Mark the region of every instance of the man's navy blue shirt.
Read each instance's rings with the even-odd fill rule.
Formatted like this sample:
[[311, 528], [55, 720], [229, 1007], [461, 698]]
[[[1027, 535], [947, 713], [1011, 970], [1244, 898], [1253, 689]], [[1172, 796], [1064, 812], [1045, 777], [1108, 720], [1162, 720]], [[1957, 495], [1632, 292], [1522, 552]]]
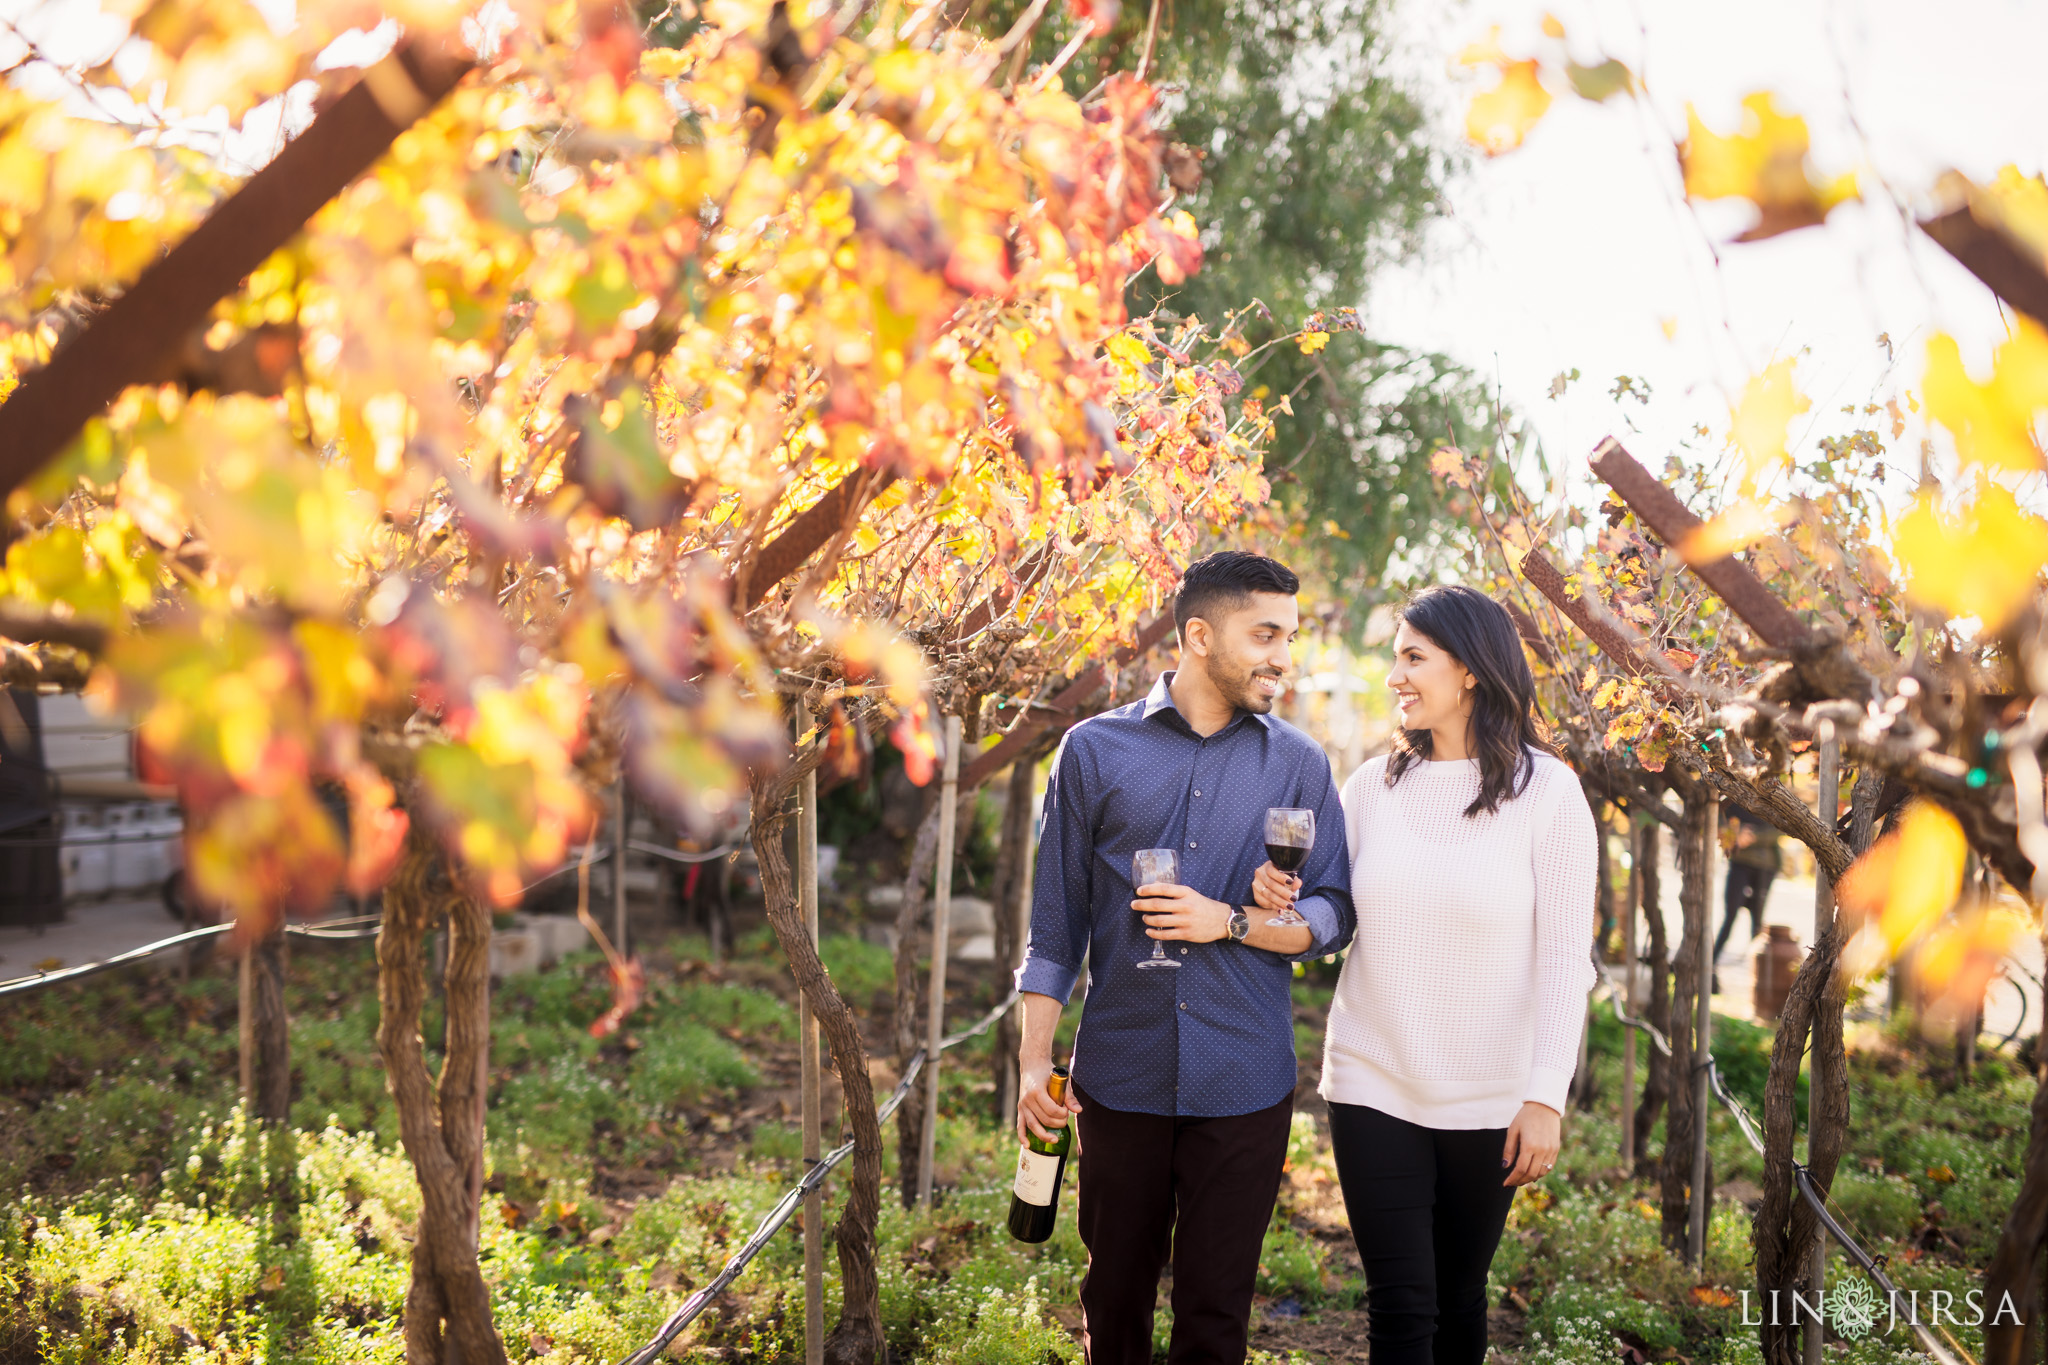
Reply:
[[[1239, 710], [1223, 729], [1205, 738], [1194, 732], [1172, 703], [1168, 671], [1145, 699], [1088, 719], [1067, 732], [1046, 794], [1027, 953], [1018, 975], [1018, 988], [1066, 1001], [1087, 955], [1089, 984], [1072, 1075], [1091, 1097], [1112, 1109], [1167, 1115], [1224, 1116], [1254, 1112], [1278, 1103], [1295, 1089], [1297, 1072], [1291, 1001], [1292, 962], [1325, 955], [1346, 946], [1355, 930], [1346, 829], [1328, 757], [1314, 741], [1279, 718]], [[1217, 901], [1253, 907], [1252, 876], [1264, 860], [1264, 815], [1270, 807], [1311, 808], [1317, 829], [1296, 905], [1313, 933], [1308, 949], [1292, 958], [1225, 939], [1209, 943], [1163, 942], [1180, 969], [1137, 969], [1153, 949], [1143, 918], [1133, 911], [1132, 853], [1146, 848], [1175, 848], [1179, 855], [1182, 883]]]

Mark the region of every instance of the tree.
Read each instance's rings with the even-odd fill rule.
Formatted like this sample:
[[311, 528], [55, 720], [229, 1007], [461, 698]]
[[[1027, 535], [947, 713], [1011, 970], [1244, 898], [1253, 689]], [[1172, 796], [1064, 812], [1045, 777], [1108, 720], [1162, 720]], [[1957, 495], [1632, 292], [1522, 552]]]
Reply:
[[[1100, 42], [1081, 52], [1098, 77], [1148, 56], [1172, 130], [1169, 171], [1182, 205], [1203, 225], [1204, 270], [1185, 282], [1141, 272], [1131, 286], [1132, 309], [1199, 317], [1223, 331], [1255, 395], [1289, 415], [1272, 473], [1280, 509], [1269, 530], [1289, 536], [1290, 559], [1323, 578], [1355, 630], [1386, 591], [1380, 578], [1392, 553], [1426, 561], [1436, 548], [1437, 496], [1426, 461], [1448, 429], [1455, 443], [1473, 444], [1489, 426], [1487, 389], [1450, 359], [1367, 337], [1357, 319], [1377, 270], [1418, 253], [1461, 153], [1438, 144], [1418, 99], [1385, 66], [1389, 6], [1381, 0], [1263, 5], [1237, 0], [1181, 0], [1170, 4], [1124, 6]], [[990, 35], [1015, 33], [1044, 8], [1020, 2], [967, 7], [967, 21]], [[1068, 39], [1057, 27], [1027, 29], [1033, 55], [1046, 60]], [[1306, 318], [1310, 334], [1298, 344], [1268, 345], [1291, 336]]]
[[[472, 26], [484, 63], [436, 107], [419, 78], [421, 52], [450, 51], [459, 15], [409, 12], [408, 46], [335, 104], [405, 128], [384, 158], [213, 306], [204, 344], [221, 352], [289, 326], [274, 393], [226, 391], [221, 365], [162, 380], [143, 358], [113, 376], [132, 385], [62, 456], [11, 495], [5, 593], [23, 670], [90, 669], [94, 696], [137, 717], [144, 746], [180, 786], [194, 882], [256, 931], [343, 888], [383, 893], [379, 1044], [424, 1197], [406, 1324], [408, 1359], [502, 1359], [475, 1253], [489, 1016], [483, 951], [489, 913], [584, 846], [615, 774], [687, 825], [751, 797], [773, 924], [840, 1069], [856, 1143], [839, 1242], [846, 1305], [828, 1356], [868, 1361], [881, 1346], [872, 1256], [881, 1149], [858, 1031], [801, 931], [774, 835], [789, 784], [853, 726], [881, 727], [927, 777], [936, 711], [981, 718], [1126, 639], [1204, 529], [1237, 521], [1268, 496], [1259, 456], [1274, 427], [1204, 329], [1128, 318], [1125, 286], [1140, 267], [1183, 278], [1202, 261], [1193, 221], [1166, 208], [1151, 87], [1119, 76], [1083, 106], [1048, 68], [1005, 94], [991, 84], [1002, 55], [923, 18], [839, 32], [833, 14], [765, 3], [728, 6], [676, 48], [647, 48], [639, 28], [597, 9], [564, 26], [536, 13], [497, 39]], [[18, 385], [0, 424], [42, 411], [97, 326], [164, 292], [163, 267], [129, 276], [204, 210], [234, 222], [279, 176], [235, 188], [220, 170], [26, 104], [0, 140], [54, 165], [74, 199], [23, 219], [5, 328]], [[233, 88], [239, 111], [307, 69], [334, 30], [314, 21], [286, 36], [195, 9], [189, 27], [149, 20], [175, 92], [202, 73]], [[445, 918], [452, 933], [443, 1067], [431, 1075], [417, 1030], [425, 933]], [[144, 205], [114, 202], [186, 164], [206, 192]], [[638, 996], [638, 963], [614, 960], [614, 1029]], [[113, 67], [70, 73], [101, 102], [125, 96]], [[346, 793], [346, 829], [318, 799], [323, 787]], [[792, 747], [784, 697], [810, 720]]]

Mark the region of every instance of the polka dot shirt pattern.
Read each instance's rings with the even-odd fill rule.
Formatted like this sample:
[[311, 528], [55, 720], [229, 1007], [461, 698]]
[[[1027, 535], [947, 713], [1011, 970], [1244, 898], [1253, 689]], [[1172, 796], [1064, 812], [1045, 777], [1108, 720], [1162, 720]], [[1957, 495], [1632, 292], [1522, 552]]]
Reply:
[[[1313, 740], [1277, 717], [1243, 712], [1206, 739], [1192, 731], [1171, 702], [1169, 671], [1146, 698], [1080, 723], [1064, 739], [1046, 795], [1028, 945], [1017, 986], [1065, 1002], [1087, 957], [1088, 989], [1073, 1062], [1073, 1077], [1091, 1096], [1112, 1109], [1166, 1115], [1217, 1117], [1250, 1113], [1280, 1102], [1297, 1084], [1291, 999], [1292, 962], [1333, 953], [1349, 942], [1354, 927], [1345, 821], [1327, 756]], [[1264, 815], [1270, 807], [1303, 807], [1316, 812], [1316, 841], [1305, 866], [1298, 907], [1313, 935], [1308, 950], [1291, 958], [1225, 939], [1201, 944], [1165, 942], [1179, 969], [1139, 970], [1154, 945], [1133, 910], [1132, 855], [1143, 848], [1174, 848], [1179, 854], [1182, 884], [1225, 904], [1252, 905], [1252, 876], [1264, 859]]]

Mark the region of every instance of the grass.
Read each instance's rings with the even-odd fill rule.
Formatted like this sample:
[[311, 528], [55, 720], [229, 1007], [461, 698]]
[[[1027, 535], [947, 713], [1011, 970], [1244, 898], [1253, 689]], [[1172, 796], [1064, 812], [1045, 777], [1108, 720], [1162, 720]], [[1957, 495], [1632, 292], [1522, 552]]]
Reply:
[[[297, 1079], [291, 1131], [265, 1135], [233, 1106], [234, 1016], [227, 973], [191, 982], [106, 980], [32, 996], [0, 1024], [0, 1359], [63, 1361], [396, 1361], [417, 1195], [374, 1058], [375, 1009], [367, 950], [329, 949], [295, 955], [289, 992]], [[785, 977], [769, 955], [715, 972], [684, 942], [620, 1034], [600, 1042], [587, 1028], [608, 1002], [600, 965], [588, 956], [502, 986], [495, 1002], [482, 1256], [501, 1331], [513, 1360], [616, 1361], [721, 1266], [799, 1171], [799, 1127], [774, 1101], [793, 1081], [795, 1021]], [[1536, 1365], [1609, 1365], [1623, 1341], [1655, 1358], [1754, 1365], [1755, 1333], [1742, 1325], [1740, 1291], [1752, 1283], [1748, 1216], [1733, 1202], [1716, 1205], [1704, 1267], [1692, 1268], [1661, 1244], [1654, 1187], [1618, 1169], [1619, 1029], [1602, 1007], [1590, 1038], [1600, 1102], [1570, 1119], [1559, 1169], [1519, 1194], [1489, 1280], [1491, 1301], [1527, 1305], [1505, 1354]], [[936, 1160], [945, 1196], [933, 1210], [907, 1212], [887, 1196], [879, 1231], [883, 1322], [898, 1359], [1032, 1365], [1079, 1359], [1068, 1330], [1083, 1260], [1069, 1186], [1055, 1238], [1038, 1248], [1014, 1243], [1003, 1230], [1013, 1138], [994, 1113], [989, 1041], [980, 1038], [947, 1055]], [[1907, 1289], [1965, 1291], [1979, 1279], [2016, 1184], [2033, 1080], [1996, 1055], [1962, 1083], [1942, 1052], [1893, 1032], [1856, 1038], [1851, 1145], [1834, 1189], [1835, 1210]], [[1297, 1116], [1281, 1198], [1261, 1251], [1259, 1302], [1301, 1312], [1251, 1357], [1267, 1365], [1304, 1365], [1363, 1335], [1365, 1284], [1346, 1234], [1326, 1134], [1308, 1113]], [[680, 1359], [789, 1360], [801, 1349], [800, 1237], [779, 1236], [679, 1344]], [[1770, 1032], [1717, 1020], [1717, 1053], [1732, 1088], [1758, 1113]], [[891, 987], [886, 953], [838, 936], [822, 945], [836, 982], [873, 1012]], [[1759, 1162], [1718, 1106], [1708, 1128], [1718, 1185], [1760, 1180]], [[1315, 1059], [1332, 972], [1313, 970], [1296, 984], [1298, 1042]], [[1902, 1364], [1913, 1343], [1901, 1332], [1831, 1345], [1831, 1365]], [[1952, 1328], [1974, 1353], [1982, 1330]]]
[[[288, 990], [297, 1083], [291, 1131], [270, 1134], [246, 1122], [234, 1102], [235, 1028], [231, 977], [203, 974], [191, 984], [110, 980], [36, 996], [0, 1023], [0, 1342], [0, 1359], [283, 1362], [396, 1361], [417, 1195], [375, 1059], [374, 965], [366, 947], [296, 954]], [[686, 943], [674, 969], [652, 971], [645, 999], [621, 1034], [600, 1042], [587, 1027], [609, 1004], [600, 964], [589, 954], [501, 986], [495, 998], [481, 1253], [501, 1333], [513, 1360], [614, 1361], [645, 1340], [694, 1287], [713, 1276], [798, 1172], [799, 1127], [744, 1107], [746, 1094], [794, 1070], [795, 1012], [773, 958], [713, 974]], [[890, 1192], [882, 1227], [885, 1315], [898, 1352], [1023, 1365], [1079, 1356], [1042, 1302], [1071, 1301], [1080, 1264], [1069, 1191], [1062, 1233], [1044, 1247], [1022, 1248], [1003, 1233], [1010, 1140], [991, 1123], [986, 1042], [948, 1056], [937, 1166], [959, 1186], [934, 1213], [906, 1215]], [[685, 1339], [684, 1359], [775, 1360], [800, 1350], [800, 1238], [779, 1236]], [[844, 988], [887, 996], [894, 974], [883, 949], [835, 935], [822, 951]]]
[[[1495, 1299], [1511, 1290], [1530, 1304], [1524, 1355], [1531, 1365], [1606, 1365], [1625, 1340], [1659, 1354], [1754, 1365], [1756, 1333], [1742, 1324], [1742, 1290], [1755, 1294], [1749, 1216], [1729, 1201], [1715, 1204], [1703, 1269], [1697, 1271], [1661, 1246], [1655, 1184], [1628, 1179], [1619, 1169], [1620, 1126], [1612, 1109], [1619, 1082], [1619, 1027], [1602, 1003], [1589, 1041], [1602, 1098], [1593, 1113], [1572, 1115], [1558, 1169], [1518, 1197], [1490, 1280]], [[1901, 1291], [1942, 1289], [1958, 1295], [1978, 1284], [2017, 1186], [2034, 1081], [2021, 1068], [1995, 1053], [1984, 1056], [1974, 1077], [1959, 1081], [1943, 1049], [1921, 1043], [1905, 1031], [1863, 1031], [1850, 1053], [1852, 1114], [1848, 1148], [1833, 1187], [1830, 1210], [1870, 1252], [1884, 1256]], [[1732, 1091], [1760, 1118], [1771, 1034], [1758, 1026], [1717, 1017], [1715, 1054]], [[1761, 1163], [1723, 1107], [1716, 1103], [1708, 1127], [1716, 1184], [1761, 1181]], [[1887, 1333], [1829, 1343], [1831, 1362], [1869, 1365], [1921, 1356], [1904, 1326]], [[1982, 1329], [1964, 1324], [1949, 1327], [1973, 1357], [1982, 1351]], [[1838, 1250], [1825, 1283], [1831, 1289], [1858, 1276]], [[1651, 1151], [1662, 1150], [1661, 1122], [1651, 1138]]]

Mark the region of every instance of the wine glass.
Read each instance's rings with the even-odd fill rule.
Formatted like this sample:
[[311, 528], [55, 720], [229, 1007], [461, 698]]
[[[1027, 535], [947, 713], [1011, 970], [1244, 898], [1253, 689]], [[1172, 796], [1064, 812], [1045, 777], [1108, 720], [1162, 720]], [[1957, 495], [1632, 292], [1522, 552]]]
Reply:
[[[1268, 808], [1265, 819], [1265, 846], [1269, 861], [1276, 870], [1288, 874], [1299, 885], [1298, 871], [1304, 866], [1314, 842], [1314, 810], [1298, 808]], [[1281, 919], [1272, 922], [1297, 923], [1300, 919], [1290, 908]]]
[[[1132, 882], [1134, 889], [1148, 884], [1179, 885], [1177, 850], [1169, 848], [1137, 850], [1133, 856]], [[1137, 961], [1136, 966], [1141, 969], [1179, 968], [1182, 963], [1165, 955], [1163, 941], [1155, 939], [1151, 957]]]

